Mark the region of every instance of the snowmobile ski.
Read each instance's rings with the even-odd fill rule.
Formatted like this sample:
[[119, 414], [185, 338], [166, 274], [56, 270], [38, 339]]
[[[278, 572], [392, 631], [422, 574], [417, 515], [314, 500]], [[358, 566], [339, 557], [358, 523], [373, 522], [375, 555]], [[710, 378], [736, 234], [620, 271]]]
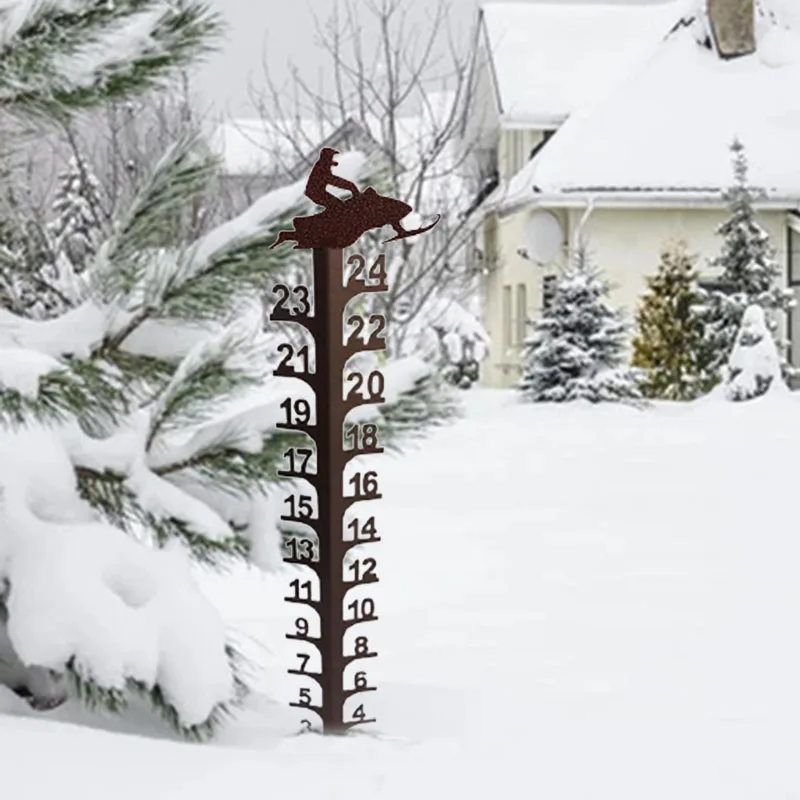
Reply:
[[411, 230], [402, 230], [395, 235], [395, 236], [383, 241], [384, 244], [389, 242], [414, 236], [424, 233], [432, 229], [440, 220], [440, 215], [436, 214], [434, 220], [427, 225]]

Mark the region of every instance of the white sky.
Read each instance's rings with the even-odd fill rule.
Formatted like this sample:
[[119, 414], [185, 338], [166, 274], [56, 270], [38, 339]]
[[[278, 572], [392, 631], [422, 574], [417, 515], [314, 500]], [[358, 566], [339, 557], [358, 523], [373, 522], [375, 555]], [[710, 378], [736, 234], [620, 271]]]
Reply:
[[[306, 79], [313, 83], [327, 62], [314, 43], [314, 14], [325, 20], [334, 8], [334, 0], [313, 0], [314, 13], [310, 0], [212, 0], [212, 4], [222, 13], [229, 27], [228, 38], [222, 51], [213, 56], [198, 74], [197, 87], [218, 113], [228, 111], [240, 116], [254, 115], [247, 82], [263, 82], [265, 60], [274, 80], [281, 83], [288, 78], [287, 62], [291, 59], [306, 64]], [[463, 35], [467, 33], [474, 21], [479, 0], [450, 0], [451, 18]], [[436, 8], [437, 0], [403, 0], [409, 10], [409, 17], [424, 24], [425, 16]], [[363, 19], [367, 22], [371, 17], [365, 12]], [[442, 46], [446, 49], [446, 39], [442, 38]]]

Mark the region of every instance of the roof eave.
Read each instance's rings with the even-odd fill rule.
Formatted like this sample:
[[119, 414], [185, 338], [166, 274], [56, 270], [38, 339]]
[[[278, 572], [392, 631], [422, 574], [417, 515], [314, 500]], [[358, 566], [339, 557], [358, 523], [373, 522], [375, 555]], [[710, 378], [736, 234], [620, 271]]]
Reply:
[[502, 130], [556, 130], [565, 122], [569, 115], [567, 112], [559, 115], [554, 115], [538, 118], [515, 117], [512, 115], [501, 115], [499, 124]]
[[[725, 208], [727, 203], [722, 196], [722, 191], [709, 192], [673, 191], [586, 191], [569, 191], [531, 194], [530, 198], [519, 198], [506, 202], [499, 200], [487, 207], [486, 211], [495, 211], [502, 216], [507, 216], [518, 212], [527, 207], [574, 208], [583, 208], [591, 200], [595, 208], [603, 207], [620, 209], [697, 208]], [[763, 210], [787, 210], [800, 208], [800, 194], [793, 196], [783, 196], [775, 195], [757, 202], [756, 207]]]

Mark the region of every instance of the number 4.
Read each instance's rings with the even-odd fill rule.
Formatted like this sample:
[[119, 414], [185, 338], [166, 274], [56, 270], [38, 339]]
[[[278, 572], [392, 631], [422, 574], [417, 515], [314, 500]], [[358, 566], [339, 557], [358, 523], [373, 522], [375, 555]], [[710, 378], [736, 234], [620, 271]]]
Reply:
[[387, 278], [386, 267], [386, 261], [385, 254], [381, 253], [369, 269], [368, 274], [368, 278], [371, 280], [376, 280], [381, 283], [385, 283]]

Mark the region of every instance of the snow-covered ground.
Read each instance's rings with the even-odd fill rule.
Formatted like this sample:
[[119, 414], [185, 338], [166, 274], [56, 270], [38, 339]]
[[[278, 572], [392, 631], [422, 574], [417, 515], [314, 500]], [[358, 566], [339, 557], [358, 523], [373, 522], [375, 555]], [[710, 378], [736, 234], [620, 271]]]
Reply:
[[366, 696], [366, 710], [377, 716], [379, 737], [328, 738], [298, 735], [300, 714], [285, 706], [300, 685], [285, 674], [296, 648], [284, 639], [298, 608], [280, 603], [289, 580], [244, 575], [207, 584], [262, 665], [262, 696], [216, 745], [189, 745], [119, 732], [144, 729], [134, 720], [87, 728], [76, 708], [62, 708], [47, 718], [31, 717], [9, 693], [0, 697], [0, 787], [4, 796], [37, 800], [65, 794], [87, 800], [200, 800], [237, 797], [391, 800], [505, 797], [588, 800], [792, 800], [800, 797], [800, 547], [794, 501], [800, 480], [800, 398], [789, 395], [736, 404], [710, 398], [688, 406], [662, 405], [644, 412], [617, 406], [519, 405], [508, 392], [474, 391], [466, 394], [467, 416], [401, 459], [382, 459], [379, 526], [385, 541], [374, 546], [381, 582], [373, 592], [380, 620], [368, 627], [380, 655], [368, 668], [380, 691]]

